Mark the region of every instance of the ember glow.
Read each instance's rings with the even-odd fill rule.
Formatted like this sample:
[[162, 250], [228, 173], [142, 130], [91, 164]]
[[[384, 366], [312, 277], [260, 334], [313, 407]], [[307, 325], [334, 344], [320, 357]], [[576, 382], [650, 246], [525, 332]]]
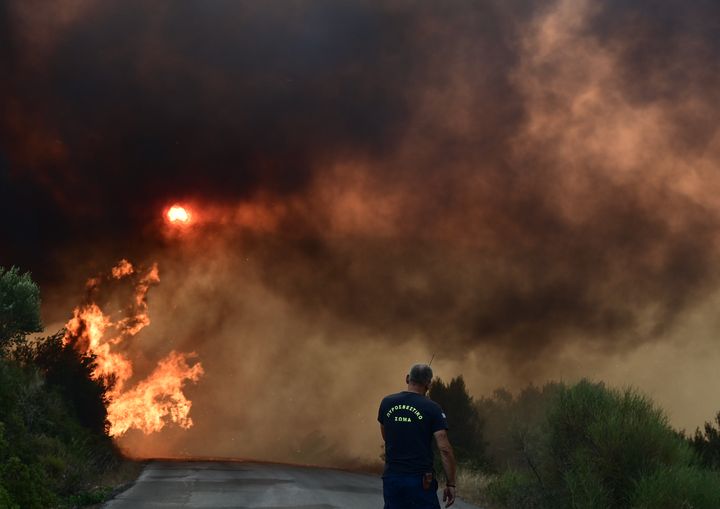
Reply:
[[191, 215], [189, 211], [185, 207], [178, 205], [172, 205], [168, 210], [166, 214], [167, 219], [170, 223], [177, 224], [189, 224], [191, 221]]
[[160, 361], [148, 377], [126, 390], [127, 385], [133, 375], [133, 363], [126, 354], [113, 350], [129, 344], [138, 333], [150, 324], [147, 301], [147, 294], [151, 286], [160, 282], [157, 264], [144, 271], [138, 272], [128, 260], [121, 260], [111, 271], [109, 276], [91, 278], [86, 287], [96, 291], [106, 279], [129, 279], [133, 284], [133, 298], [124, 312], [125, 316], [114, 321], [94, 302], [89, 302], [75, 308], [72, 318], [67, 322], [64, 344], [72, 344], [79, 352], [95, 355], [96, 367], [92, 377], [114, 383], [108, 394], [108, 420], [110, 424], [109, 432], [111, 436], [121, 436], [131, 429], [138, 429], [145, 433], [159, 432], [169, 423], [174, 423], [184, 428], [192, 427], [192, 419], [188, 416], [193, 403], [183, 393], [183, 386], [188, 382], [197, 382], [204, 372], [201, 363], [190, 365], [187, 361], [196, 355], [172, 351]]

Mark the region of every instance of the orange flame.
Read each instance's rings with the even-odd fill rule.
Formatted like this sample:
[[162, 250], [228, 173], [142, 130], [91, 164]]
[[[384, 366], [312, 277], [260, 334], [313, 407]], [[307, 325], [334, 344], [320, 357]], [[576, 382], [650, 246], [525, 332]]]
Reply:
[[109, 433], [114, 436], [121, 435], [133, 428], [139, 429], [147, 434], [161, 430], [168, 420], [186, 429], [191, 427], [193, 423], [189, 415], [192, 404], [181, 391], [186, 381], [197, 382], [205, 372], [199, 362], [192, 366], [188, 365], [187, 358], [194, 357], [195, 353], [185, 354], [172, 351], [166, 358], [160, 361], [154, 371], [144, 380], [128, 391], [121, 394], [108, 405], [108, 418], [111, 423]]
[[[114, 380], [114, 384], [108, 394], [108, 420], [110, 424], [109, 432], [111, 436], [119, 436], [134, 428], [149, 433], [161, 430], [170, 421], [184, 428], [192, 427], [192, 422], [189, 413], [192, 404], [181, 391], [187, 381], [196, 382], [204, 373], [201, 363], [190, 366], [187, 361], [196, 354], [184, 354], [173, 351], [164, 359], [160, 361], [154, 371], [145, 379], [126, 391], [125, 386], [133, 375], [133, 364], [126, 355], [112, 351], [112, 346], [121, 344], [134, 336], [150, 324], [147, 300], [147, 294], [151, 286], [160, 283], [157, 263], [141, 276], [128, 260], [121, 260], [110, 272], [111, 278], [120, 279], [132, 276], [136, 278], [134, 298], [127, 311], [127, 316], [113, 322], [94, 301], [74, 308], [73, 316], [67, 323], [63, 344], [72, 344], [79, 352], [96, 355], [96, 366], [92, 376], [96, 379]], [[89, 280], [86, 287], [91, 291], [97, 290], [104, 279], [99, 276]]]
[[92, 303], [75, 309], [73, 318], [66, 325], [66, 332], [63, 340], [65, 345], [74, 340], [76, 349], [84, 353], [93, 353], [96, 357], [96, 366], [92, 376], [96, 379], [114, 377], [114, 384], [110, 396], [121, 392], [125, 383], [132, 375], [132, 364], [124, 355], [110, 351], [110, 343], [103, 341], [106, 331], [113, 324], [96, 304]]
[[129, 316], [117, 322], [116, 327], [121, 334], [111, 341], [115, 343], [119, 343], [124, 339], [135, 335], [141, 330], [150, 324], [147, 301], [146, 297], [151, 285], [158, 284], [160, 280], [158, 268], [157, 264], [153, 264], [149, 271], [142, 277], [136, 285], [135, 292], [134, 312]]
[[116, 279], [120, 279], [123, 277], [130, 275], [135, 271], [131, 263], [125, 259], [122, 259], [116, 266], [112, 268], [111, 272], [113, 277]]

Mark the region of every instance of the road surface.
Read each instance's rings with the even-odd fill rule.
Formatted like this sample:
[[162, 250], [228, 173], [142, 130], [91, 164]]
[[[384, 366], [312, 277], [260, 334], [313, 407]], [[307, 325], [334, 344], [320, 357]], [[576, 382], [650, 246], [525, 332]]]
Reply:
[[[253, 509], [381, 509], [383, 505], [381, 481], [378, 476], [319, 468], [243, 462], [205, 461], [188, 462], [172, 461], [153, 461], [148, 464], [134, 485], [104, 505], [103, 509], [168, 509], [172, 508]], [[470, 509], [475, 507], [457, 500], [454, 506], [458, 509]]]

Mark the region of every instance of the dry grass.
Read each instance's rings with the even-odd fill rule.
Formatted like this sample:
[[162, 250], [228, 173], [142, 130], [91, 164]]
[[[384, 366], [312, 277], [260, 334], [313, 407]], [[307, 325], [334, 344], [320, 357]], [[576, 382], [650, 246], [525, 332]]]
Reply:
[[485, 495], [487, 485], [496, 477], [473, 470], [460, 467], [457, 473], [458, 496], [468, 502], [479, 506], [484, 509], [495, 509], [487, 499]]

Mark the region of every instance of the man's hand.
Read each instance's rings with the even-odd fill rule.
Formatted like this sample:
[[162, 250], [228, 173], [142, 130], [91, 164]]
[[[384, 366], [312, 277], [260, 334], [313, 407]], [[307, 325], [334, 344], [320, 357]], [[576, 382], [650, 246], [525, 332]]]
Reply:
[[446, 508], [451, 506], [454, 502], [456, 497], [456, 488], [451, 486], [446, 486], [443, 493], [443, 502], [446, 502], [445, 505]]

